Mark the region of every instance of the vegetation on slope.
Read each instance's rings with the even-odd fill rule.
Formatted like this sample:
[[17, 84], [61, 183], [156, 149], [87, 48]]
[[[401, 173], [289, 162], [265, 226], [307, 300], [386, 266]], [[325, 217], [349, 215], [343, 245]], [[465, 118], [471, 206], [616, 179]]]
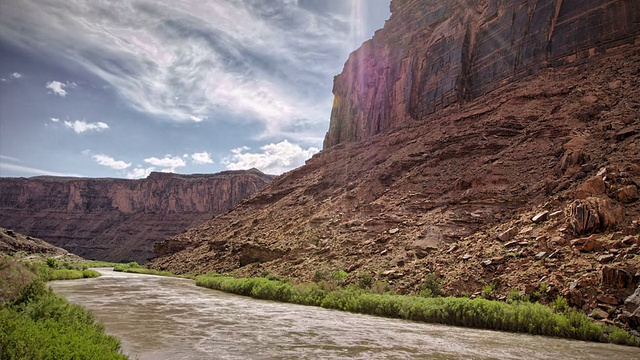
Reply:
[[0, 359], [127, 359], [120, 351], [119, 339], [105, 334], [103, 326], [95, 320], [93, 316], [81, 306], [70, 304], [64, 299], [55, 295], [45, 284], [46, 280], [91, 277], [100, 275], [92, 270], [82, 269], [82, 265], [71, 265], [78, 267], [70, 269], [52, 259], [44, 263], [33, 263], [29, 264], [16, 261], [5, 256], [0, 258]]

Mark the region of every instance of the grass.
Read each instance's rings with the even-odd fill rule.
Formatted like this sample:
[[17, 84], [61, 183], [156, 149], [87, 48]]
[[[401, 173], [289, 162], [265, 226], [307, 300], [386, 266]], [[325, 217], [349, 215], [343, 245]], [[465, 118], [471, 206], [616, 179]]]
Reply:
[[103, 326], [94, 319], [92, 315], [81, 306], [70, 304], [64, 299], [55, 295], [46, 285], [44, 281], [53, 277], [62, 278], [93, 277], [100, 274], [91, 270], [51, 269], [47, 263], [25, 264], [0, 256], [0, 277], [3, 290], [0, 294], [0, 359], [128, 359], [120, 351], [119, 339], [105, 334]]
[[431, 323], [550, 336], [564, 338], [640, 346], [639, 339], [618, 327], [595, 324], [585, 314], [568, 308], [564, 299], [560, 298], [553, 303], [553, 308], [537, 303], [514, 301], [509, 303], [477, 298], [404, 296], [387, 293], [380, 294], [354, 287], [346, 288], [331, 288], [318, 283], [295, 285], [282, 281], [263, 278], [237, 278], [213, 274], [196, 276], [196, 285], [255, 298], [307, 305], [352, 312]]
[[114, 267], [114, 271], [132, 273], [148, 275], [164, 276], [171, 277], [186, 278], [193, 279], [196, 277], [189, 275], [176, 275], [170, 272], [144, 268], [135, 262], [132, 262], [124, 264], [117, 264]]

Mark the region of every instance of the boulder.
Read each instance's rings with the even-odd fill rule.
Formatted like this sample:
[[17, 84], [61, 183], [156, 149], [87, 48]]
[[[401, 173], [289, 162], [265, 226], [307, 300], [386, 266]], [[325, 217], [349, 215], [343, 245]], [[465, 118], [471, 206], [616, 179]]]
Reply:
[[632, 126], [623, 129], [616, 133], [615, 136], [616, 140], [621, 141], [625, 139], [638, 133], [638, 129], [636, 127]]
[[589, 236], [591, 237], [576, 239], [571, 241], [571, 245], [577, 248], [581, 252], [591, 252], [602, 248], [602, 243], [593, 236]]
[[542, 212], [537, 214], [531, 219], [533, 223], [541, 223], [549, 219], [549, 211], [544, 211]]
[[639, 199], [637, 188], [635, 185], [629, 185], [621, 188], [616, 192], [616, 196], [619, 201], [623, 203], [631, 203]]
[[535, 258], [538, 260], [540, 260], [544, 258], [547, 254], [547, 253], [543, 251], [544, 252], [540, 252], [535, 255]]
[[503, 242], [506, 242], [510, 240], [516, 235], [518, 234], [518, 230], [516, 227], [512, 227], [503, 232], [498, 235], [498, 239]]
[[606, 263], [611, 262], [614, 258], [615, 256], [612, 254], [608, 254], [604, 255], [600, 255], [597, 259], [598, 262], [602, 263]]
[[574, 201], [570, 206], [570, 223], [575, 233], [579, 235], [601, 232], [615, 227], [624, 220], [624, 213], [622, 208], [607, 197], [601, 198], [592, 197], [586, 199]]
[[410, 248], [415, 251], [416, 256], [419, 258], [424, 258], [430, 253], [439, 249], [440, 241], [436, 238], [430, 237], [427, 237], [414, 241]]
[[617, 299], [615, 297], [608, 295], [607, 295], [602, 294], [598, 296], [597, 299], [600, 303], [602, 303], [610, 305], [618, 305], [619, 303]]
[[593, 195], [599, 195], [604, 194], [606, 190], [606, 186], [604, 181], [601, 176], [596, 176], [586, 180], [576, 191], [574, 196], [578, 199], [583, 199]]
[[617, 289], [624, 289], [628, 287], [633, 284], [633, 276], [623, 269], [611, 266], [604, 265], [599, 274], [599, 279], [602, 286]]
[[626, 298], [624, 302], [625, 305], [628, 311], [634, 311], [639, 308], [640, 308], [640, 286], [638, 286], [633, 294]]
[[594, 319], [598, 320], [607, 319], [609, 316], [609, 314], [605, 311], [601, 309], [597, 308], [593, 310], [590, 316]]

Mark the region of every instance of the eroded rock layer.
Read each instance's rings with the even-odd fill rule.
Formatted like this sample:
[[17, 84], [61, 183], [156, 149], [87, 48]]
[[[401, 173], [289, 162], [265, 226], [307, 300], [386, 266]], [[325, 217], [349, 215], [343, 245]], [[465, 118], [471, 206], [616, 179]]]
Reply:
[[42, 177], [28, 178], [0, 178], [0, 225], [42, 239], [86, 258], [113, 261], [147, 261], [153, 254], [153, 246], [158, 241], [204, 222], [217, 214], [228, 210], [266, 185], [272, 177], [255, 170], [243, 171], [233, 171], [207, 175], [184, 175], [160, 173], [152, 173], [148, 178], [139, 180]]
[[457, 104], [474, 99], [500, 87], [546, 68], [587, 61], [592, 57], [610, 52], [622, 46], [640, 43], [640, 2], [636, 0], [447, 0], [443, 1], [393, 0], [391, 4], [392, 15], [383, 28], [369, 41], [350, 55], [342, 73], [335, 78], [333, 90], [335, 97], [330, 126], [324, 141], [324, 149], [343, 142], [358, 141], [413, 120], [424, 121], [425, 116], [452, 104]]

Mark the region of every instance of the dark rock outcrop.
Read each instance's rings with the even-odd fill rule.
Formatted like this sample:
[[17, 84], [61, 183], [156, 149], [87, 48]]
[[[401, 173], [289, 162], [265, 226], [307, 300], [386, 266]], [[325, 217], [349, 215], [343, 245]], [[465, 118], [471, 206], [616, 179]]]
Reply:
[[[392, 15], [381, 31], [350, 55], [342, 73], [335, 78], [334, 85], [335, 100], [329, 129], [324, 142], [325, 149], [343, 142], [362, 140], [388, 129], [402, 125], [411, 120], [422, 120], [427, 115], [452, 104], [471, 100], [547, 67], [580, 62], [619, 47], [638, 43], [640, 31], [640, 3], [636, 0], [546, 0], [526, 1], [488, 0], [454, 1], [393, 0], [391, 4]], [[603, 110], [599, 104], [586, 104], [582, 112], [589, 119]]]
[[38, 237], [86, 258], [115, 261], [133, 260], [143, 262], [152, 257], [154, 243], [204, 222], [215, 215], [228, 210], [266, 185], [273, 178], [254, 169], [247, 171], [233, 171], [204, 175], [185, 175], [162, 173], [152, 173], [148, 178], [139, 180], [42, 177], [27, 178], [0, 178], [0, 225], [27, 234]]

